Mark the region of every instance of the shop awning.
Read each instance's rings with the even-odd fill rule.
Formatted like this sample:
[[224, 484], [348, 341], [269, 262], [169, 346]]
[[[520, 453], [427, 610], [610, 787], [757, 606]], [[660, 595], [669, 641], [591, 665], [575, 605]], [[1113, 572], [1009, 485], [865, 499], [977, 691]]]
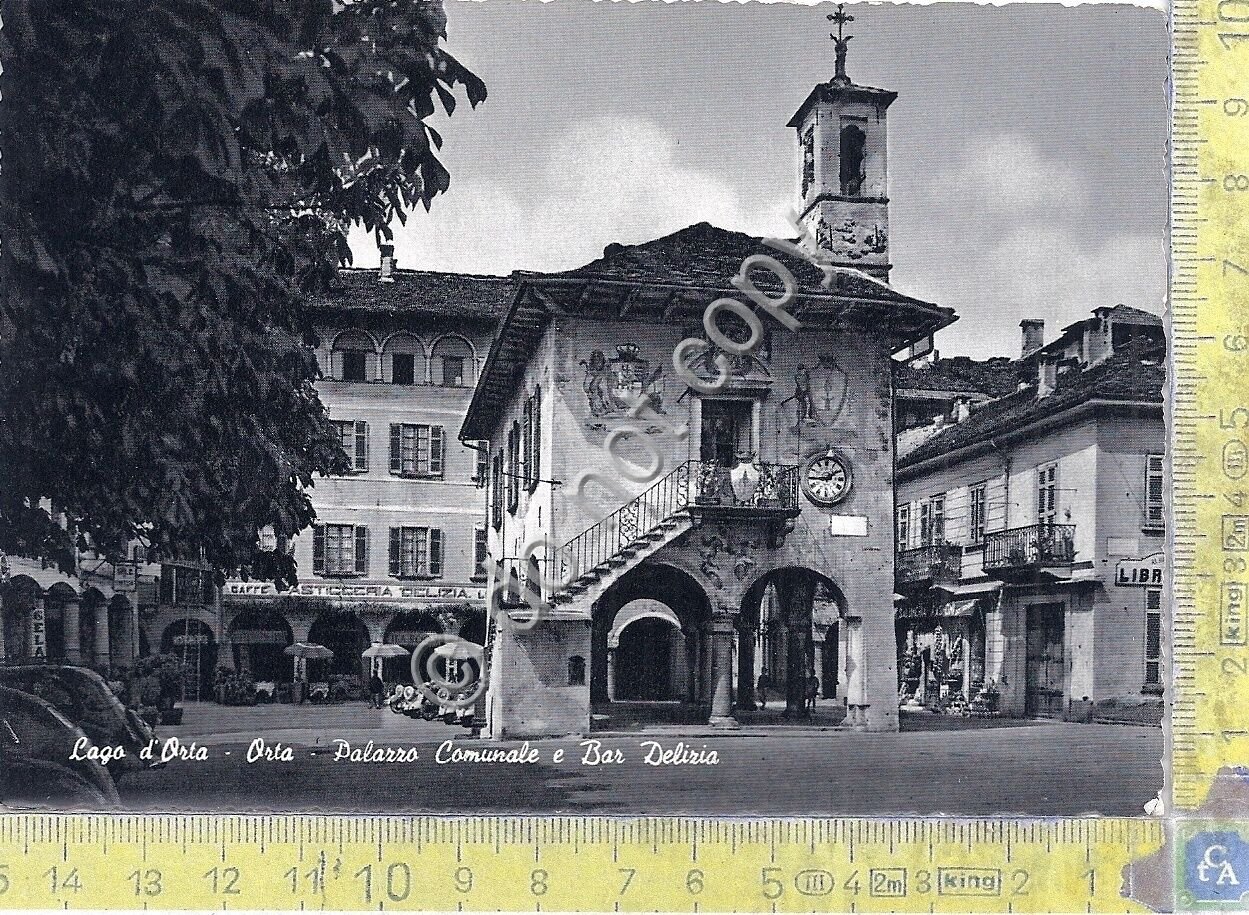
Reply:
[[933, 590], [939, 590], [955, 596], [986, 595], [999, 593], [1004, 585], [1001, 581], [986, 581], [982, 582], [970, 583], [956, 585], [940, 584], [933, 585]]
[[943, 605], [935, 607], [930, 605], [922, 606], [902, 606], [897, 608], [895, 612], [895, 618], [900, 620], [911, 619], [967, 618], [974, 616], [981, 607], [982, 599], [966, 599], [949, 602]]

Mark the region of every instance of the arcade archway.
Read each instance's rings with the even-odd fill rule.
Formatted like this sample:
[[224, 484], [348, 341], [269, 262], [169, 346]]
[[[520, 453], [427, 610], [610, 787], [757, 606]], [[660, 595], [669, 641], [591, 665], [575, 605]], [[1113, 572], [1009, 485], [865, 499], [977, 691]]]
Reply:
[[228, 630], [234, 653], [236, 670], [243, 676], [259, 682], [291, 682], [293, 678], [293, 661], [283, 650], [294, 641], [291, 627], [281, 613], [273, 609], [256, 607], [244, 610], [235, 616]]
[[[412, 652], [420, 652], [416, 658], [417, 669], [422, 671], [426, 669], [433, 646], [420, 648], [430, 635], [443, 633], [443, 627], [435, 613], [423, 610], [409, 610], [397, 612], [385, 630], [384, 641], [389, 644], [397, 644]], [[412, 683], [412, 657], [387, 662], [386, 673], [395, 677], [393, 682], [387, 676], [387, 682]]]
[[788, 717], [808, 715], [806, 698], [813, 689], [825, 697], [836, 695], [844, 661], [840, 647], [842, 619], [846, 603], [840, 588], [826, 575], [805, 567], [785, 567], [767, 572], [750, 585], [738, 621], [738, 708], [753, 708], [765, 698], [757, 692], [761, 679], [769, 684], [767, 700], [782, 700]]
[[334, 653], [333, 657], [323, 662], [310, 661], [310, 677], [318, 672], [325, 676], [344, 675], [362, 676], [365, 672], [362, 654], [369, 646], [371, 642], [367, 626], [356, 614], [349, 611], [330, 611], [317, 617], [309, 629], [308, 641], [328, 648]]
[[630, 602], [618, 611], [608, 638], [609, 662], [609, 694], [613, 701], [681, 701], [687, 698], [688, 676], [684, 634], [678, 617], [666, 604], [650, 599], [640, 599]]
[[657, 563], [643, 563], [615, 583], [594, 605], [591, 665], [591, 701], [601, 706], [616, 701], [678, 702], [701, 706], [709, 702], [711, 605], [705, 591], [691, 575], [674, 567]]
[[32, 578], [24, 575], [16, 575], [3, 587], [2, 598], [3, 634], [6, 659], [10, 662], [21, 662], [33, 659], [33, 644], [31, 626], [36, 603], [42, 594], [40, 587]]

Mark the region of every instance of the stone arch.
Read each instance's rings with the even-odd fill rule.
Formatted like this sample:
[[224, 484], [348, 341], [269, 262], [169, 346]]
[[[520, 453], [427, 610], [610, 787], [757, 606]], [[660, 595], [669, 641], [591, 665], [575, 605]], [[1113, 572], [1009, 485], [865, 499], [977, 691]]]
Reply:
[[[60, 581], [49, 586], [44, 597], [47, 652], [46, 656], [50, 661], [79, 662], [81, 657], [77, 640], [81, 617], [80, 598], [78, 590], [67, 582]], [[73, 634], [73, 638], [75, 651], [71, 652], [66, 636], [67, 631]], [[74, 619], [66, 619], [72, 614]]]
[[[357, 329], [348, 329], [338, 333], [331, 344], [330, 355], [330, 378], [337, 380], [348, 380], [371, 381], [378, 377], [377, 366], [378, 345], [376, 339], [368, 332]], [[356, 371], [356, 357], [352, 354], [363, 354], [363, 378], [359, 377]]]
[[431, 378], [432, 384], [456, 387], [473, 387], [476, 382], [477, 360], [476, 349], [468, 339], [458, 334], [451, 333], [442, 335], [434, 341], [430, 350]]
[[[746, 590], [739, 619], [738, 705], [751, 706], [765, 698], [757, 694], [759, 680], [765, 677], [771, 684], [769, 699], [784, 697], [786, 716], [805, 716], [807, 711], [805, 700], [812, 676], [819, 681], [819, 691], [826, 696], [835, 695], [836, 682], [828, 689], [828, 678], [841, 667], [840, 625], [846, 614], [846, 600], [840, 586], [825, 573], [802, 566], [786, 566], [767, 570], [755, 577]], [[817, 641], [817, 604], [820, 609], [820, 637]], [[827, 646], [826, 639], [831, 630], [833, 642]], [[831, 606], [836, 620], [828, 620]], [[825, 662], [831, 658], [832, 668]]]
[[677, 661], [684, 669], [684, 689], [670, 691], [686, 701], [698, 702], [705, 692], [707, 675], [705, 664], [708, 649], [707, 636], [712, 613], [711, 601], [702, 585], [686, 571], [663, 563], [647, 562], [632, 570], [612, 585], [594, 605], [592, 617], [591, 698], [593, 702], [607, 702], [612, 700], [609, 675], [609, 652], [615, 650], [610, 645], [612, 630], [622, 609], [636, 601], [650, 601], [646, 608], [655, 612], [648, 618], [655, 618], [662, 613], [654, 604], [663, 605], [675, 620], [683, 643], [676, 647], [684, 656]]
[[666, 603], [650, 598], [638, 598], [619, 608], [608, 635], [607, 645], [611, 655], [609, 678], [609, 692], [613, 700], [662, 701], [685, 700], [688, 696], [688, 661], [685, 651], [685, 637], [680, 618]]
[[[392, 384], [425, 384], [428, 380], [427, 366], [428, 362], [428, 352], [424, 343], [420, 338], [408, 331], [398, 331], [387, 338], [382, 344], [381, 355], [382, 381]], [[399, 363], [396, 367], [396, 356], [400, 357]]]
[[284, 649], [295, 641], [291, 627], [284, 615], [276, 609], [262, 606], [254, 606], [242, 610], [233, 617], [227, 629], [234, 653], [235, 667], [241, 675], [260, 682], [290, 682], [293, 678], [293, 659], [284, 653]]

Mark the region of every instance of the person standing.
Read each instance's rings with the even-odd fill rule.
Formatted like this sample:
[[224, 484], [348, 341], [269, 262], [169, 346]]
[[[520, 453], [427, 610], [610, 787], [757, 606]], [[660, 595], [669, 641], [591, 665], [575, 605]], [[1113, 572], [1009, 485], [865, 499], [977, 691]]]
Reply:
[[768, 693], [772, 686], [772, 678], [766, 666], [761, 669], [757, 682], [757, 691], [760, 703], [759, 709], [767, 709]]
[[385, 685], [378, 672], [374, 670], [369, 682], [370, 702], [370, 706], [381, 709], [383, 702], [383, 698], [385, 690]]
[[813, 673], [806, 679], [805, 688], [805, 704], [808, 709], [813, 711], [815, 709], [820, 683], [818, 678]]

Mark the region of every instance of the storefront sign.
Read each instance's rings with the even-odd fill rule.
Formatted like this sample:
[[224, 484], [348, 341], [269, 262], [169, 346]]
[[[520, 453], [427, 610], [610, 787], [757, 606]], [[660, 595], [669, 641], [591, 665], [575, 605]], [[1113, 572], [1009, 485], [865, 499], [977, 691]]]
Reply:
[[304, 582], [287, 591], [280, 591], [270, 582], [249, 582], [233, 580], [226, 582], [223, 592], [225, 596], [273, 597], [290, 596], [316, 597], [337, 599], [390, 601], [401, 600], [485, 600], [487, 589], [479, 587], [420, 585], [393, 583], [347, 582]]
[[1160, 587], [1163, 583], [1163, 575], [1165, 560], [1164, 554], [1160, 552], [1141, 559], [1121, 560], [1116, 567], [1115, 585], [1122, 586]]
[[118, 562], [113, 565], [113, 584], [114, 590], [120, 593], [134, 593], [137, 588], [137, 564], [132, 562]]
[[939, 606], [926, 605], [920, 606], [899, 607], [895, 612], [895, 618], [899, 620], [942, 619], [969, 617], [973, 615], [978, 608], [978, 600], [962, 600], [949, 602]]
[[[172, 643], [176, 646], [190, 646], [211, 644], [211, 637], [204, 634], [182, 634], [172, 636]], [[283, 642], [285, 641], [285, 637], [283, 633]]]
[[47, 651], [45, 610], [41, 602], [32, 607], [30, 622], [30, 657], [35, 658], [46, 658]]
[[426, 632], [397, 630], [387, 633], [386, 638], [388, 643], [406, 646], [413, 646], [418, 645], [434, 633]]
[[233, 643], [238, 645], [247, 644], [253, 645], [266, 644], [276, 644], [286, 646], [291, 639], [285, 630], [260, 630], [236, 629], [231, 633], [230, 638]]

